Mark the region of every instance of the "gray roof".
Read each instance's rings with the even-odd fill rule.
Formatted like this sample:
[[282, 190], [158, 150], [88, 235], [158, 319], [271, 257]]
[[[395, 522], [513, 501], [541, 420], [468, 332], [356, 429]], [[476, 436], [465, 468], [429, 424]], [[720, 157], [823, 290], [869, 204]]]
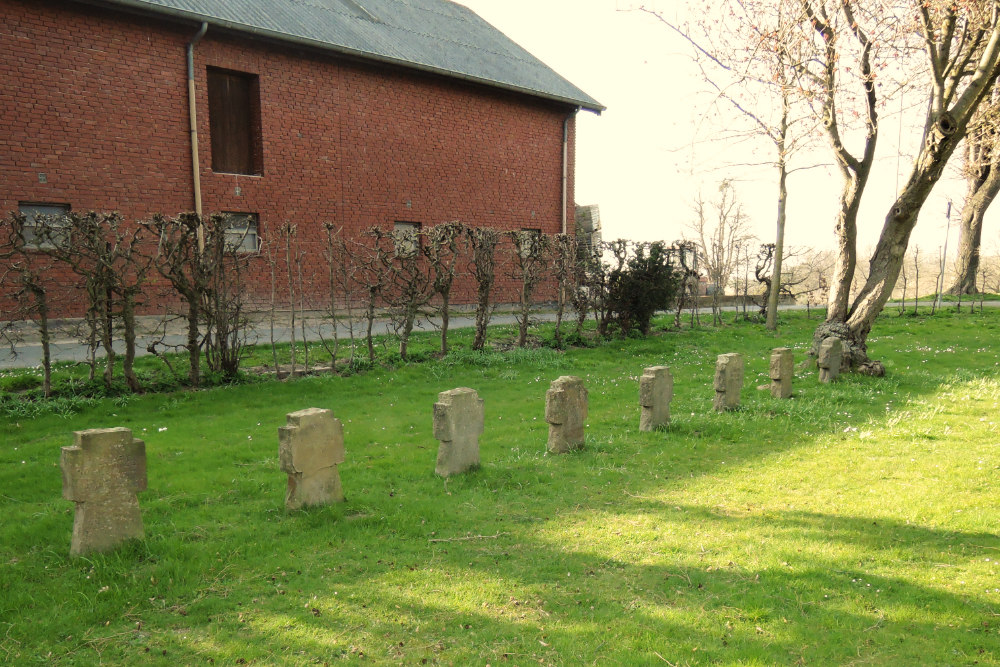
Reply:
[[209, 24], [213, 26], [304, 45], [358, 57], [437, 73], [561, 102], [598, 112], [605, 107], [540, 61], [469, 9], [448, 0], [95, 0], [100, 4], [130, 8]]

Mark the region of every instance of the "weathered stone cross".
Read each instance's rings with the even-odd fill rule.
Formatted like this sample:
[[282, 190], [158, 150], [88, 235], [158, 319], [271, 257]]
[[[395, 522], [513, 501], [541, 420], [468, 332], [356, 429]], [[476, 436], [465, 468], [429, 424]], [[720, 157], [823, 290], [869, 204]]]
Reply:
[[287, 414], [287, 425], [279, 428], [279, 456], [281, 469], [289, 475], [286, 497], [286, 509], [297, 509], [307, 505], [320, 505], [344, 501], [344, 496], [337, 466], [345, 461], [345, 454], [342, 423], [327, 409], [310, 408]]
[[742, 355], [738, 353], [718, 355], [714, 381], [715, 394], [714, 408], [718, 411], [734, 410], [740, 406], [741, 394], [744, 375], [744, 363]]
[[581, 378], [573, 376], [562, 376], [552, 383], [546, 395], [545, 419], [550, 424], [547, 448], [550, 453], [565, 453], [573, 449], [581, 449], [585, 444], [585, 423], [588, 411], [588, 393]]
[[769, 375], [771, 379], [770, 391], [773, 397], [783, 399], [791, 398], [792, 390], [792, 383], [794, 372], [794, 362], [793, 351], [789, 348], [775, 348], [772, 352], [769, 365]]
[[644, 369], [644, 373], [640, 380], [640, 404], [641, 408], [640, 421], [640, 431], [652, 431], [659, 427], [667, 426], [670, 421], [670, 406], [673, 396], [673, 382], [669, 367], [663, 366], [657, 366]]
[[819, 381], [822, 383], [829, 383], [837, 379], [840, 373], [843, 357], [843, 342], [840, 338], [832, 337], [827, 337], [822, 342], [819, 349], [818, 359], [819, 373]]
[[484, 431], [484, 401], [478, 397], [477, 392], [469, 388], [459, 388], [439, 393], [439, 402], [434, 404], [433, 417], [433, 434], [440, 442], [435, 472], [443, 477], [461, 473], [477, 467], [480, 463], [479, 446], [479, 437]]
[[146, 489], [147, 483], [145, 443], [132, 437], [132, 431], [126, 428], [80, 430], [74, 433], [74, 445], [61, 448], [61, 467], [63, 479], [63, 498], [77, 503], [72, 536], [71, 555], [78, 555], [109, 550], [130, 539], [140, 539], [145, 535], [136, 493]]

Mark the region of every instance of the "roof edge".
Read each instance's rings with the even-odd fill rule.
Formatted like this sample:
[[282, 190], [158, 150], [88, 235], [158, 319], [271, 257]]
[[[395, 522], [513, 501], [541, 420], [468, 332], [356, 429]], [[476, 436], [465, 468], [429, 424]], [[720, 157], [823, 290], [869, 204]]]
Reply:
[[474, 76], [434, 66], [386, 56], [326, 42], [288, 34], [208, 16], [194, 12], [158, 5], [151, 5], [140, 0], [74, 0], [79, 4], [86, 4], [108, 8], [126, 7], [137, 13], [145, 15], [161, 15], [198, 24], [203, 23], [230, 31], [245, 33], [280, 42], [288, 43], [365, 60], [383, 63], [400, 67], [439, 75], [453, 79], [461, 80], [564, 104], [593, 112], [599, 115], [608, 108], [593, 100], [576, 99]]

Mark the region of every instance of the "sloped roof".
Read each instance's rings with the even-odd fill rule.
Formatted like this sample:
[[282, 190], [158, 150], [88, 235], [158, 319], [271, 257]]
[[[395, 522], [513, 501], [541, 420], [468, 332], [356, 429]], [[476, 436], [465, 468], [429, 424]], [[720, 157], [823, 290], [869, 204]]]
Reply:
[[309, 46], [344, 54], [437, 73], [561, 102], [598, 112], [605, 107], [540, 61], [469, 9], [448, 0], [95, 0], [99, 4], [121, 7], [207, 23], [211, 26]]

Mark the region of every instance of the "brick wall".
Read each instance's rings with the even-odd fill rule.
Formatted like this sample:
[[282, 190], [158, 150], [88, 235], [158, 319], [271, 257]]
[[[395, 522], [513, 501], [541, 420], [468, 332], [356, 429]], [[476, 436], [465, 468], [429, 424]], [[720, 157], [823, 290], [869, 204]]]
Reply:
[[[395, 221], [419, 222], [425, 227], [449, 220], [504, 229], [535, 228], [551, 234], [561, 230], [563, 124], [572, 108], [432, 75], [358, 62], [211, 30], [195, 50], [200, 164], [205, 212], [232, 211], [258, 213], [263, 243], [277, 243], [280, 225], [295, 222], [306, 259], [306, 280], [312, 301], [324, 303], [323, 222], [334, 222], [352, 236], [373, 225], [391, 228]], [[0, 0], [0, 77], [7, 84], [0, 88], [0, 213], [16, 210], [20, 202], [68, 203], [75, 210], [117, 210], [134, 221], [158, 212], [172, 215], [194, 207], [188, 125], [185, 48], [197, 27], [48, 0]], [[262, 176], [213, 173], [206, 86], [206, 67], [219, 67], [259, 76]], [[263, 256], [251, 261], [250, 279], [259, 300], [270, 294], [270, 267]], [[570, 121], [569, 218], [572, 223], [575, 124]], [[59, 314], [80, 315], [80, 299], [66, 299]], [[163, 298], [147, 298], [146, 311], [163, 308]], [[65, 273], [52, 278], [72, 282]]]

